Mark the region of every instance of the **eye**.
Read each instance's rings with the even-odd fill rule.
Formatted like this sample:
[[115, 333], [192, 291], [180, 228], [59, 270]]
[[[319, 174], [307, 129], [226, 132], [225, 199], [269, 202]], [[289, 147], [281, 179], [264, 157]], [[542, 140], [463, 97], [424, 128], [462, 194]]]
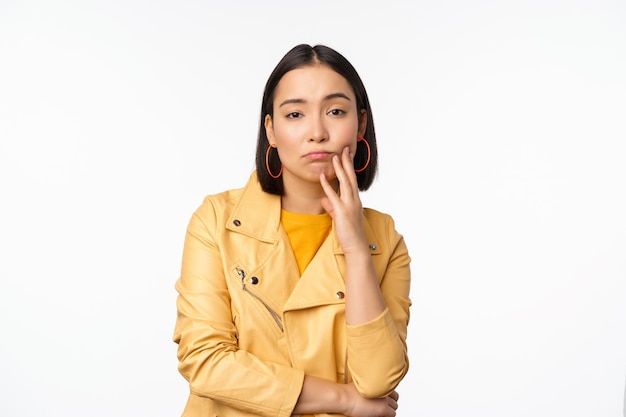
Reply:
[[286, 115], [287, 118], [292, 119], [298, 118], [302, 116], [302, 114], [298, 112], [291, 112]]
[[338, 109], [332, 109], [327, 113], [333, 116], [340, 116], [346, 113], [344, 110]]

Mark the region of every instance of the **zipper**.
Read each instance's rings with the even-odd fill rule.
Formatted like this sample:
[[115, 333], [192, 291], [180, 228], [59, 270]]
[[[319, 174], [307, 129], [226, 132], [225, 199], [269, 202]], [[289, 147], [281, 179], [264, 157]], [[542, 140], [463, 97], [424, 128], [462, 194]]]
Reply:
[[246, 286], [245, 279], [246, 276], [245, 271], [239, 268], [236, 268], [236, 273], [240, 276], [242, 283], [242, 290], [246, 292], [261, 303], [266, 309], [272, 317], [282, 333], [284, 331], [281, 319], [279, 315], [261, 298], [253, 291]]

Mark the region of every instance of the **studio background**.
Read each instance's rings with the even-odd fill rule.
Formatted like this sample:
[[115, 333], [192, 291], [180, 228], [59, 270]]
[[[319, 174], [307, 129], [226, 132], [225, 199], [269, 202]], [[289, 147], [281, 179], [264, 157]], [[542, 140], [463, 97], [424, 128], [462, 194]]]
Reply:
[[626, 2], [605, 0], [421, 1], [212, 2], [208, 1], [34, 1], [0, 0], [0, 416], [178, 416], [182, 412], [188, 387], [177, 371], [176, 346], [171, 340], [176, 313], [174, 283], [178, 276], [186, 223], [205, 195], [243, 185], [253, 168], [262, 91], [267, 77], [282, 55], [297, 43], [326, 44], [343, 53], [357, 68], [370, 94], [380, 150], [380, 175], [370, 190], [362, 195], [364, 204], [392, 214], [413, 258], [412, 309], [409, 338], [411, 369], [400, 387], [400, 416], [449, 417], [617, 417], [623, 414], [626, 365]]

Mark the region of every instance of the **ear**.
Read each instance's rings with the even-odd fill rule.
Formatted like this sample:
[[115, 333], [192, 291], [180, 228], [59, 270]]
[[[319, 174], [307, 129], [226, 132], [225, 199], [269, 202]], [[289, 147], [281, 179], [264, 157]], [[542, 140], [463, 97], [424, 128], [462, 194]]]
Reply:
[[272, 117], [268, 114], [265, 116], [264, 125], [269, 144], [274, 144], [275, 142], [274, 137], [273, 126]]
[[358, 136], [360, 137], [364, 137], [366, 131], [367, 123], [367, 113], [365, 109], [361, 109], [359, 117], [359, 123]]

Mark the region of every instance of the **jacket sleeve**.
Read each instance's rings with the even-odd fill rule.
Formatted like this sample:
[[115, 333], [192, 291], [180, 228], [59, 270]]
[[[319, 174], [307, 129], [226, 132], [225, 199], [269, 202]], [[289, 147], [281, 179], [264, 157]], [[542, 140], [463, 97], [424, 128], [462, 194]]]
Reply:
[[403, 237], [395, 231], [393, 221], [389, 216], [385, 235], [390, 249], [390, 256], [380, 283], [381, 290], [387, 307], [378, 317], [367, 323], [347, 327], [348, 357], [348, 368], [357, 389], [362, 396], [369, 398], [376, 398], [386, 396], [394, 390], [407, 373], [409, 365], [406, 340], [410, 313], [410, 257]]
[[265, 362], [245, 351], [238, 349], [236, 333], [230, 309], [230, 297], [224, 274], [218, 242], [216, 238], [218, 219], [208, 198], [190, 219], [184, 245], [181, 275], [176, 284], [177, 296], [177, 318], [173, 339], [178, 345], [179, 372], [189, 381], [191, 393], [256, 415], [269, 416], [290, 416], [300, 394], [304, 377], [303, 371], [286, 366]]

